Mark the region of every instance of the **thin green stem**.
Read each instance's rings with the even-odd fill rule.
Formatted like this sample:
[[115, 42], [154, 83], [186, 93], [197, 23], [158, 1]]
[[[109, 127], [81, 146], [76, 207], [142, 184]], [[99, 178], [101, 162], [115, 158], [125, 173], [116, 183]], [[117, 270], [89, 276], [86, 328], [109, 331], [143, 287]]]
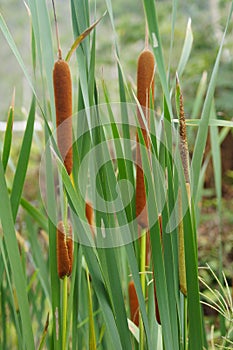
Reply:
[[89, 348], [93, 350], [96, 350], [97, 347], [96, 342], [95, 330], [94, 323], [93, 307], [92, 298], [91, 288], [90, 281], [89, 271], [87, 265], [86, 267], [86, 274], [87, 278], [88, 294], [89, 312]]
[[183, 336], [184, 350], [188, 349], [187, 348], [187, 326], [188, 328], [187, 321], [188, 323], [187, 316], [187, 297], [184, 296], [183, 299], [184, 307], [183, 311], [184, 321], [184, 332]]
[[63, 280], [63, 293], [62, 310], [63, 308], [62, 317], [62, 350], [65, 350], [66, 348], [66, 334], [67, 316], [67, 296], [68, 282], [68, 278], [66, 275]]
[[[145, 272], [146, 254], [146, 237], [147, 233], [144, 231], [141, 237], [141, 256], [140, 265], [141, 277], [140, 275], [142, 291], [144, 298], [145, 296], [146, 277]], [[144, 349], [144, 327], [141, 315], [140, 316], [140, 322], [139, 326], [140, 330], [140, 336], [139, 349], [142, 350]]]
[[[66, 275], [63, 280], [63, 292], [62, 311], [63, 309], [62, 316], [62, 350], [65, 350], [66, 346], [66, 340], [67, 312], [67, 294], [68, 282], [68, 278]], [[68, 203], [67, 196], [64, 186], [63, 189], [63, 221], [65, 229], [66, 234], [67, 234], [68, 226]]]

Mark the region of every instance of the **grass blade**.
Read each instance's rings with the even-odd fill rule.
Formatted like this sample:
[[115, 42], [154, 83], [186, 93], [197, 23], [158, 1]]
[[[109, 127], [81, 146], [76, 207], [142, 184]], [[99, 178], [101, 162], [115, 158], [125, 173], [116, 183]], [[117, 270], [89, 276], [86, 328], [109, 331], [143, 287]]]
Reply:
[[48, 229], [48, 225], [46, 217], [37, 209], [25, 199], [26, 198], [21, 197], [20, 202], [20, 204], [27, 212], [38, 224], [41, 228], [43, 228], [47, 233]]
[[35, 95], [33, 97], [29, 114], [26, 128], [21, 149], [17, 166], [13, 183], [11, 195], [11, 199], [12, 213], [14, 221], [15, 221], [22, 193], [24, 182], [26, 175], [31, 147], [32, 141], [34, 124], [35, 116], [35, 106], [36, 104], [35, 99]]
[[191, 19], [190, 17], [187, 24], [186, 33], [186, 34], [184, 43], [180, 59], [178, 66], [177, 71], [179, 78], [183, 73], [184, 69], [188, 61], [191, 51], [193, 41], [193, 37], [191, 25]]
[[65, 59], [68, 62], [70, 59], [75, 50], [77, 49], [80, 44], [91, 32], [98, 24], [103, 18], [105, 16], [106, 12], [105, 10], [105, 13], [89, 27], [76, 38], [67, 55]]
[[27, 294], [27, 287], [24, 273], [22, 268], [14, 226], [14, 220], [11, 208], [11, 204], [9, 198], [4, 176], [4, 170], [1, 161], [0, 164], [0, 195], [1, 199], [0, 204], [0, 212], [1, 222], [3, 230], [6, 247], [11, 267], [11, 269], [15, 286], [22, 323], [22, 331], [23, 341], [25, 345], [26, 349], [31, 350], [35, 349], [33, 336], [32, 329], [32, 325]]
[[11, 105], [9, 109], [7, 122], [6, 133], [5, 131], [4, 142], [3, 147], [2, 160], [4, 171], [5, 172], [7, 165], [9, 157], [11, 147], [12, 139], [12, 132], [14, 116], [14, 99], [15, 91], [14, 91]]

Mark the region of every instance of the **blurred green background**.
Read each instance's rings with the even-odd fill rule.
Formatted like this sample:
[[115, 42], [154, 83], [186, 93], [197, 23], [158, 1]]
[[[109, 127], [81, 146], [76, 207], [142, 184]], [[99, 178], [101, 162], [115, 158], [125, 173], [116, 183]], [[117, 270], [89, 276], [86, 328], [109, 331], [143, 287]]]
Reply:
[[[189, 17], [192, 21], [192, 28], [194, 37], [193, 46], [190, 58], [181, 81], [184, 94], [186, 115], [190, 116], [192, 109], [192, 101], [199, 81], [203, 72], [210, 73], [214, 62], [228, 10], [229, 2], [224, 0], [210, 0], [202, 1], [180, 0], [178, 4], [177, 18], [173, 51], [173, 58], [171, 65], [173, 77], [178, 63], [185, 35], [186, 27]], [[119, 43], [121, 63], [129, 84], [135, 84], [136, 76], [136, 59], [144, 45], [144, 39], [145, 23], [142, 2], [138, 0], [118, 0], [113, 3], [115, 20]], [[0, 57], [1, 61], [0, 68], [0, 94], [1, 98], [0, 106], [1, 120], [5, 120], [14, 87], [16, 88], [16, 119], [23, 119], [22, 107], [28, 107], [31, 94], [30, 89], [11, 51], [0, 32], [1, 52]], [[104, 79], [111, 93], [113, 100], [117, 100], [117, 78], [116, 61], [113, 49], [113, 34], [108, 16], [107, 14], [97, 28], [97, 55], [96, 76], [99, 80]], [[29, 71], [31, 71], [30, 34], [29, 18], [23, 1], [15, 0], [1, 0], [0, 9], [6, 21]], [[233, 89], [232, 79], [233, 63], [233, 51], [232, 30], [231, 25], [224, 48], [216, 92], [216, 104], [218, 113], [228, 119], [232, 117], [233, 103], [232, 97]], [[64, 54], [66, 54], [73, 41], [72, 26], [70, 19], [70, 8], [69, 1], [57, 0], [56, 2], [61, 44]], [[156, 2], [162, 40], [164, 49], [165, 61], [168, 56], [170, 44], [172, 0], [161, 0]], [[97, 18], [105, 11], [106, 5], [104, 0], [96, 0]], [[50, 12], [51, 22], [53, 18], [51, 1], [48, 1]], [[94, 14], [95, 2], [91, 1], [92, 12]], [[157, 84], [157, 96], [159, 97], [160, 84]], [[56, 58], [56, 48], [54, 39], [54, 58]], [[78, 76], [78, 70], [75, 66], [76, 71]]]

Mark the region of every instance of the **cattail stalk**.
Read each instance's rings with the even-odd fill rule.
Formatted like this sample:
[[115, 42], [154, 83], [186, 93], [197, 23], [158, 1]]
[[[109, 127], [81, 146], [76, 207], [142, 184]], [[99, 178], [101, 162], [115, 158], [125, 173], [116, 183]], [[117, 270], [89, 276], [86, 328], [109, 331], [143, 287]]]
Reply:
[[[189, 156], [187, 140], [186, 127], [184, 108], [183, 97], [180, 87], [178, 76], [176, 78], [177, 86], [177, 90], [179, 98], [179, 125], [180, 141], [179, 145], [181, 160], [183, 168], [186, 186], [187, 196], [189, 205], [190, 205], [191, 195], [190, 187], [189, 164]], [[179, 212], [179, 220], [178, 233], [179, 255], [179, 279], [180, 289], [184, 296], [187, 296], [187, 285], [186, 274], [185, 251], [184, 237], [183, 218], [183, 214], [182, 195], [180, 190], [178, 194]]]
[[67, 309], [68, 291], [68, 279], [67, 274], [64, 278], [63, 283], [62, 304], [62, 350], [65, 350], [66, 348], [66, 338], [67, 320]]
[[[140, 278], [143, 296], [145, 299], [146, 291], [146, 277], [145, 273], [146, 261], [146, 254], [147, 256], [146, 247], [147, 234], [148, 233], [144, 232], [141, 237], [141, 246], [140, 253], [141, 251], [140, 258], [140, 268], [141, 274]], [[140, 313], [139, 323], [140, 335], [139, 349], [142, 350], [144, 349], [144, 326], [142, 318]]]
[[[57, 20], [54, 0], [52, 0], [55, 24], [58, 53], [58, 60], [55, 62], [53, 70], [53, 80], [56, 117], [57, 144], [68, 175], [71, 175], [73, 163], [72, 140], [72, 84], [71, 75], [68, 63], [62, 59], [62, 54], [60, 46]], [[66, 334], [67, 318], [68, 284], [68, 276], [71, 276], [73, 261], [73, 246], [72, 229], [68, 222], [68, 205], [66, 192], [63, 185], [64, 194], [63, 199], [63, 221], [58, 222], [57, 231], [57, 265], [59, 277], [63, 279], [62, 308], [62, 350], [66, 350]]]
[[[154, 278], [154, 295], [155, 309], [155, 313], [156, 319], [158, 323], [159, 324], [161, 325], [160, 313], [159, 312], [158, 302], [156, 288], [156, 282]], [[159, 215], [159, 219], [160, 236], [162, 248], [163, 250], [162, 237], [162, 217], [160, 213]]]

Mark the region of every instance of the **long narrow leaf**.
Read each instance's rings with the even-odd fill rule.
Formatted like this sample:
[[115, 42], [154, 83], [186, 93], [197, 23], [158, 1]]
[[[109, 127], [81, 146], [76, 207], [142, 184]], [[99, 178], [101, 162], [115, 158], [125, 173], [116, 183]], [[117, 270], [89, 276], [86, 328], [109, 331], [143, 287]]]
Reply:
[[0, 204], [0, 214], [7, 251], [11, 267], [12, 273], [17, 295], [18, 302], [22, 324], [22, 330], [23, 338], [26, 348], [32, 350], [35, 348], [32, 330], [32, 326], [28, 300], [27, 295], [27, 289], [26, 282], [24, 274], [21, 263], [18, 247], [14, 226], [14, 220], [11, 208], [11, 204], [9, 198], [4, 176], [4, 171], [1, 161], [0, 164], [0, 195], [1, 199]]
[[5, 133], [3, 148], [2, 159], [4, 171], [6, 170], [6, 168], [8, 161], [10, 153], [11, 146], [12, 140], [12, 132], [14, 116], [14, 97], [15, 91], [13, 94], [12, 101], [8, 114], [7, 125]]
[[23, 189], [24, 182], [26, 175], [31, 147], [33, 134], [35, 115], [35, 95], [33, 97], [29, 114], [26, 128], [21, 149], [14, 179], [12, 188], [11, 197], [12, 212], [14, 221], [15, 221], [20, 201], [21, 196]]

